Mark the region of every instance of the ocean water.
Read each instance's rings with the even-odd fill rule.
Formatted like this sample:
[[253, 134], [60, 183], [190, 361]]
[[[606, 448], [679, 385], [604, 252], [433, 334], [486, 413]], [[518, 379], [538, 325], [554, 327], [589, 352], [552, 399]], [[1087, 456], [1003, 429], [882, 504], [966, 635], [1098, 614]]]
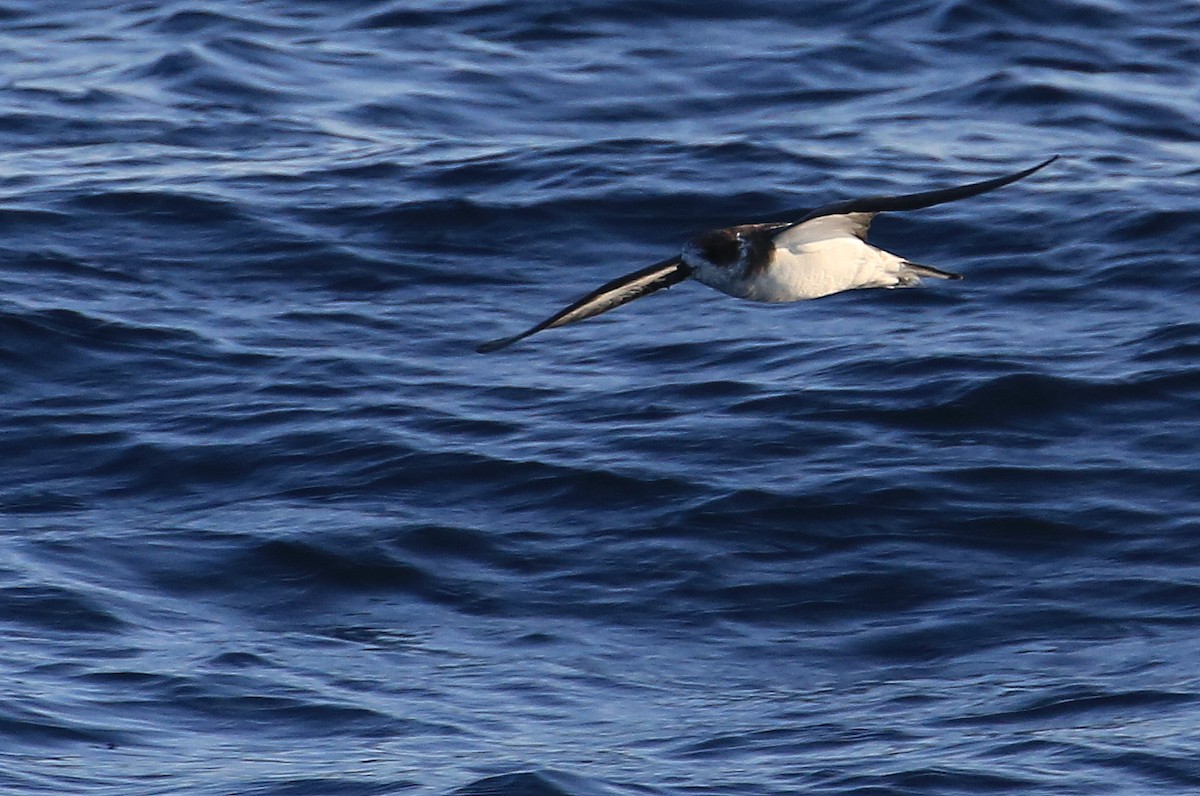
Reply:
[[[699, 794], [1178, 794], [1200, 791], [1200, 13], [1195, 0], [755, 0], [748, 3], [604, 0], [0, 2], [0, 792], [15, 794], [427, 794], [431, 796], [681, 796]], [[739, 302], [694, 282], [485, 357], [474, 345], [534, 323], [605, 280], [671, 255], [695, 231], [858, 195], [922, 190], [1015, 171], [1058, 153], [1063, 158], [1033, 177], [984, 197], [875, 221], [874, 243], [967, 278], [914, 290], [854, 292], [785, 306]]]

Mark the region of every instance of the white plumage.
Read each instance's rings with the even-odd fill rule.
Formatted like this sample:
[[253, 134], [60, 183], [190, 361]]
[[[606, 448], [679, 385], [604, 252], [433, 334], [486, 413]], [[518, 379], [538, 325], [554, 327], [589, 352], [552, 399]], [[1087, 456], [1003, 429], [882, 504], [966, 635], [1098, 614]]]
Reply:
[[900, 257], [867, 244], [863, 238], [872, 214], [855, 213], [818, 217], [789, 228], [773, 237], [768, 267], [749, 274], [744, 269], [724, 267], [710, 261], [693, 245], [686, 246], [682, 256], [685, 263], [694, 269], [694, 279], [734, 297], [763, 302], [786, 302], [813, 299], [852, 289], [918, 285], [920, 273]]

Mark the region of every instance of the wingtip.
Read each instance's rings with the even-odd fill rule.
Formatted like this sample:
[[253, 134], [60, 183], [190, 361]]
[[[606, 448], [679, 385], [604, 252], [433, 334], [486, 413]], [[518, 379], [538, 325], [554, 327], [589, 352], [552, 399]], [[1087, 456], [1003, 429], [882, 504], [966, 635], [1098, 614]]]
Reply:
[[474, 348], [476, 352], [482, 354], [490, 353], [504, 348], [516, 341], [517, 337], [508, 337], [489, 341], [478, 345]]
[[1062, 158], [1062, 155], [1058, 154], [1054, 154], [1045, 160], [1029, 169], [1029, 173], [1035, 172]]

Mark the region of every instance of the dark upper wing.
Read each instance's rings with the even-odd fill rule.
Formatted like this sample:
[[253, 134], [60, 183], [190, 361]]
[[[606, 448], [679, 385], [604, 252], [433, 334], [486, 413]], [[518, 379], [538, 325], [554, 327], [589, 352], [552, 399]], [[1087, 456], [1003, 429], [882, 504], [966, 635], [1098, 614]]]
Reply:
[[800, 224], [811, 219], [825, 216], [858, 213], [874, 214], [879, 212], [915, 210], [971, 197], [994, 190], [1029, 176], [1058, 159], [1056, 155], [1030, 168], [1004, 176], [954, 187], [896, 196], [872, 196], [831, 203], [806, 212], [792, 224]]
[[676, 256], [610, 281], [544, 321], [516, 335], [491, 341], [478, 346], [476, 350], [482, 354], [500, 349], [545, 329], [561, 326], [595, 316], [667, 287], [674, 285], [690, 277], [693, 269]]

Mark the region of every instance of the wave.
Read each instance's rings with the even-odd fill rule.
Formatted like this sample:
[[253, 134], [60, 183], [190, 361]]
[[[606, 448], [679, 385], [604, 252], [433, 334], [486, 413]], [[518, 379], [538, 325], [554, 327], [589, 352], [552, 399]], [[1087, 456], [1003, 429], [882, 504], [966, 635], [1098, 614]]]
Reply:
[[542, 769], [533, 771], [519, 771], [485, 777], [450, 791], [449, 796], [601, 796], [614, 793], [613, 789], [593, 780], [560, 772]]
[[[1196, 4], [1009, 0], [754, 2], [355, 2], [285, 6], [180, 0], [71, 10], [4, 4], [8, 103], [0, 119], [0, 516], [0, 679], [12, 686], [0, 702], [1, 788], [61, 793], [235, 792], [516, 794], [1049, 791], [1187, 792], [1197, 767], [1168, 742], [1194, 723], [1196, 488], [1195, 152]], [[546, 333], [500, 357], [477, 357], [472, 344], [538, 319], [613, 276], [674, 253], [692, 232], [855, 196], [915, 190], [1010, 170], [1058, 152], [1064, 157], [1035, 178], [975, 201], [876, 219], [872, 240], [918, 261], [967, 273], [964, 282], [910, 291], [864, 291], [788, 306], [753, 305], [689, 284], [606, 317]]]

